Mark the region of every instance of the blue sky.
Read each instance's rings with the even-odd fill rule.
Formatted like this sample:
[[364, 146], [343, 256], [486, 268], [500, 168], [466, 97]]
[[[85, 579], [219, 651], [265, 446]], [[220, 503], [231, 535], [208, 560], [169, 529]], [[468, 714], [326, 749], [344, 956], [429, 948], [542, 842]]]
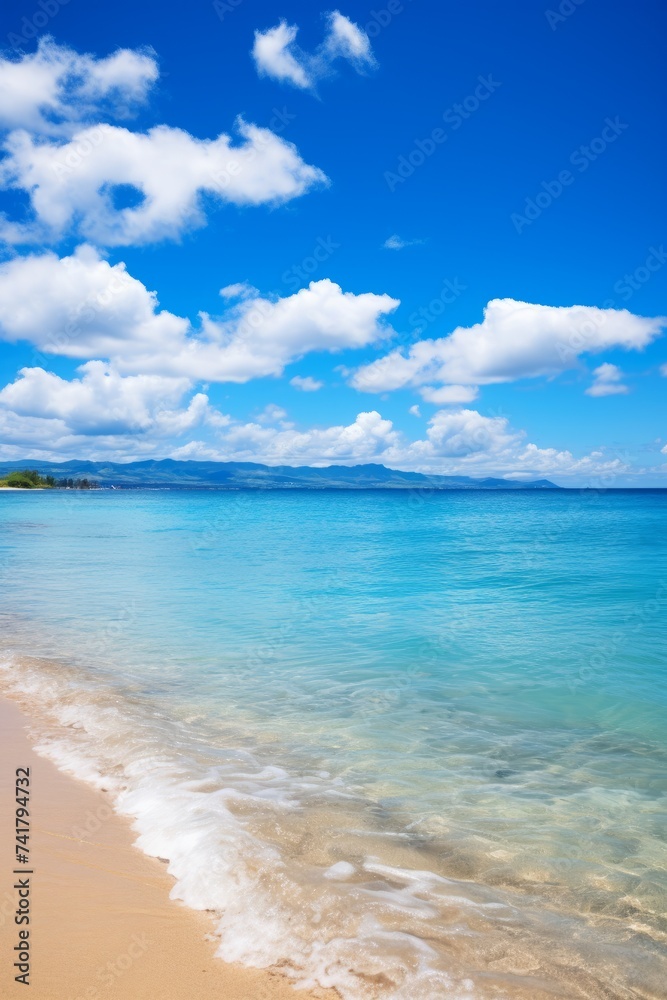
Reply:
[[664, 391], [667, 240], [664, 183], [665, 13], [657, 2], [606, 2], [437, 5], [411, 0], [327, 7], [297, 2], [192, 2], [185, 11], [160, 4], [116, 2], [113, 12], [76, 0], [21, 1], [3, 13], [0, 106], [4, 160], [0, 170], [3, 247], [0, 276], [0, 458], [10, 459], [191, 457], [311, 464], [372, 462], [436, 472], [550, 478], [567, 485], [662, 485], [667, 464]]

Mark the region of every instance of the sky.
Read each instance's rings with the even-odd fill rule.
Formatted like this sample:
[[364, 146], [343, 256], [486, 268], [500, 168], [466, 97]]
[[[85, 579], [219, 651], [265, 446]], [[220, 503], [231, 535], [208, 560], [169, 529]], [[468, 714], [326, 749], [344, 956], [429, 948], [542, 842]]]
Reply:
[[667, 486], [666, 355], [667, 220], [664, 176], [667, 12], [658, 2], [605, 0], [427, 3], [423, 0], [350, 1], [333, 8], [302, 0], [193, 0], [186, 6], [116, 0], [113, 9], [84, 0], [16, 0], [0, 21], [0, 461], [194, 459], [319, 466], [373, 462], [428, 473], [550, 479], [564, 486]]

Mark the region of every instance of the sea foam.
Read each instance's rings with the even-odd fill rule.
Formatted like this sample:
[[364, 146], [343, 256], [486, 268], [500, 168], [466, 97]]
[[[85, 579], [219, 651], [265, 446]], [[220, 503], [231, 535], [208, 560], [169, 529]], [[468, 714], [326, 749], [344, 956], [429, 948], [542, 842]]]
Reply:
[[[224, 960], [258, 968], [276, 968], [302, 987], [331, 987], [347, 1000], [435, 1000], [474, 1000], [501, 996], [520, 971], [510, 995], [533, 1000], [557, 996], [579, 964], [591, 966], [581, 980], [590, 987], [571, 996], [602, 997], [602, 970], [595, 970], [595, 930], [575, 917], [544, 912], [530, 897], [444, 876], [416, 864], [435, 857], [387, 834], [369, 822], [368, 803], [326, 772], [294, 773], [263, 761], [247, 750], [220, 746], [202, 747], [195, 730], [148, 708], [141, 700], [81, 677], [78, 672], [50, 662], [9, 654], [0, 661], [0, 676], [4, 690], [29, 707], [39, 737], [36, 749], [63, 770], [107, 792], [116, 810], [131, 819], [137, 846], [149, 856], [166, 859], [174, 884], [170, 895], [194, 909], [214, 913], [218, 956]], [[564, 950], [562, 937], [573, 934], [579, 945]], [[556, 941], [560, 952], [557, 961], [548, 955]]]

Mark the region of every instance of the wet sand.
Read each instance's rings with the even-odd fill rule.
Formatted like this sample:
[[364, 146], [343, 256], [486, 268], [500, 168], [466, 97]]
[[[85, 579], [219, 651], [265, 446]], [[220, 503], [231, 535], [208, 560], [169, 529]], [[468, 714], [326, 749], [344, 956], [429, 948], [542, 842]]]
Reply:
[[[168, 898], [173, 882], [160, 861], [147, 857], [134, 847], [130, 824], [111, 810], [104, 794], [63, 773], [33, 750], [26, 728], [28, 720], [13, 702], [0, 700], [0, 996], [8, 999], [29, 996], [36, 1000], [200, 1000], [216, 998], [227, 1000], [292, 1000], [317, 996], [334, 1000], [337, 995], [329, 991], [314, 993], [295, 991], [281, 974], [227, 965], [214, 956], [213, 923], [208, 914], [195, 912]], [[15, 771], [30, 767], [30, 900], [30, 989], [13, 979], [20, 971], [12, 967], [20, 928], [14, 922], [18, 896], [14, 881], [28, 876], [13, 876], [13, 869], [26, 869], [15, 860]]]

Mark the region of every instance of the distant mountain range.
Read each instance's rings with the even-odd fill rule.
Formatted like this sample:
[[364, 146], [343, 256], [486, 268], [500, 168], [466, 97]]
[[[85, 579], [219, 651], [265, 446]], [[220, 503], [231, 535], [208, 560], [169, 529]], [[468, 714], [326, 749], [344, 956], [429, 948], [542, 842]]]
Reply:
[[32, 460], [0, 463], [0, 476], [17, 469], [34, 468], [43, 476], [52, 475], [57, 479], [70, 478], [75, 479], [88, 478], [97, 481], [100, 485], [130, 488], [147, 487], [200, 488], [267, 488], [278, 489], [301, 488], [315, 489], [334, 488], [361, 489], [386, 488], [405, 489], [424, 487], [439, 489], [560, 489], [555, 484], [545, 479], [528, 482], [520, 482], [498, 478], [475, 479], [463, 476], [441, 476], [393, 470], [377, 463], [352, 466], [330, 466], [323, 468], [279, 466], [271, 467], [254, 463], [187, 461], [165, 459], [123, 463], [73, 461], [58, 463], [41, 462]]

